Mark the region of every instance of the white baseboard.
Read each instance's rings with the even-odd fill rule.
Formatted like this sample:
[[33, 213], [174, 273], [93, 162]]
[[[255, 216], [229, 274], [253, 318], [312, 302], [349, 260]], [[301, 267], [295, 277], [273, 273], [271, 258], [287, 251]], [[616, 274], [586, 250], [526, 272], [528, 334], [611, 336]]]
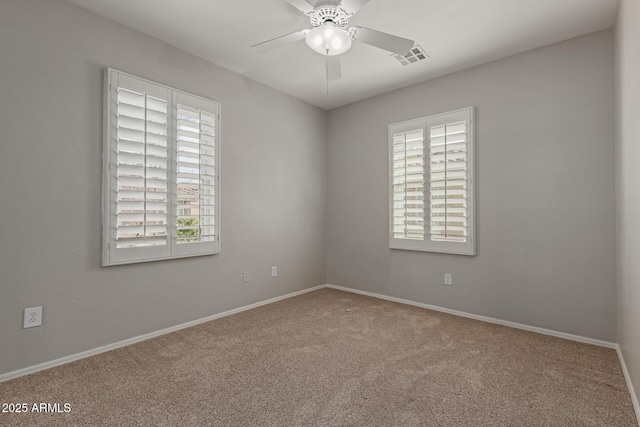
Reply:
[[623, 372], [624, 376], [630, 395], [638, 422], [640, 423], [640, 406], [639, 401], [629, 374], [625, 360], [620, 347], [616, 343], [616, 349], [618, 356]]
[[469, 313], [413, 301], [355, 289], [328, 284], [326, 287], [344, 291], [409, 305], [446, 313], [472, 319], [501, 325], [566, 339], [613, 349], [617, 349], [617, 344], [612, 342], [604, 341], [557, 331], [532, 326], [489, 317]]
[[6, 381], [40, 371], [98, 354], [119, 348], [193, 326], [238, 313], [276, 302], [293, 297], [325, 288], [327, 285], [320, 285], [315, 287], [302, 290], [248, 305], [178, 325], [153, 332], [110, 344], [43, 363], [3, 374], [0, 375], [0, 383]]

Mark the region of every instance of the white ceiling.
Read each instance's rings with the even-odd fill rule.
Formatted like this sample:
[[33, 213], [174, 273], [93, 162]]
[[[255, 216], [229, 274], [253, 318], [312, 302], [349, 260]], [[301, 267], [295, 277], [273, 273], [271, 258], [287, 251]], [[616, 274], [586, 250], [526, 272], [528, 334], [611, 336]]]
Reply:
[[[613, 26], [617, 12], [619, 0], [372, 0], [351, 19], [351, 24], [372, 28], [414, 40], [423, 47], [430, 56], [429, 60], [403, 67], [388, 52], [355, 42], [351, 50], [342, 56], [342, 79], [331, 83], [327, 96], [323, 57], [312, 51], [301, 41], [264, 53], [255, 52], [250, 45], [301, 29], [310, 28], [309, 19], [283, 0], [67, 0], [72, 3], [133, 28], [266, 85], [325, 109], [330, 109], [449, 73]], [[323, 0], [309, 0], [313, 5]]]

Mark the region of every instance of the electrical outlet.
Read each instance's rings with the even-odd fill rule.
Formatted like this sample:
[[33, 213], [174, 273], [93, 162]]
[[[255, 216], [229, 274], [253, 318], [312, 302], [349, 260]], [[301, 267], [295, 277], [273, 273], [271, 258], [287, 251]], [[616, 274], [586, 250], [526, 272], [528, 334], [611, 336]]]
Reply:
[[42, 325], [42, 306], [36, 307], [28, 308], [24, 309], [24, 313], [23, 328], [29, 328], [38, 326]]
[[452, 286], [452, 274], [448, 273], [445, 273], [444, 276], [444, 284], [448, 286]]
[[243, 277], [242, 279], [243, 283], [248, 283], [249, 281], [249, 272], [243, 272]]
[[276, 277], [278, 274], [277, 270], [277, 266], [272, 266], [272, 268], [271, 273], [272, 277]]

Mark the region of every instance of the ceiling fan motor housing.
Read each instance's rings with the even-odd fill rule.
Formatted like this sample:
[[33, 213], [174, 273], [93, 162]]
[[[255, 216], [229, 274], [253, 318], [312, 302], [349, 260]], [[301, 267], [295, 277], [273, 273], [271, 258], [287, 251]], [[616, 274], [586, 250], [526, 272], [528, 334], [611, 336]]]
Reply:
[[341, 29], [346, 30], [348, 26], [350, 15], [337, 6], [333, 5], [319, 6], [310, 15], [310, 19], [311, 23], [314, 27], [318, 27], [325, 23], [330, 22]]

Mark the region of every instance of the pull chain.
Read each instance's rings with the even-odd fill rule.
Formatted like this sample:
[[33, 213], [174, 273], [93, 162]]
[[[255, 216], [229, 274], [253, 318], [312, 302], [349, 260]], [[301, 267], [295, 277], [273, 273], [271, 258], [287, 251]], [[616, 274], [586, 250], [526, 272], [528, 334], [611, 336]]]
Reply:
[[326, 53], [327, 51], [327, 55], [325, 58], [325, 66], [326, 86], [326, 94], [328, 97], [329, 93], [329, 58], [328, 53], [329, 55], [329, 51], [327, 48]]

